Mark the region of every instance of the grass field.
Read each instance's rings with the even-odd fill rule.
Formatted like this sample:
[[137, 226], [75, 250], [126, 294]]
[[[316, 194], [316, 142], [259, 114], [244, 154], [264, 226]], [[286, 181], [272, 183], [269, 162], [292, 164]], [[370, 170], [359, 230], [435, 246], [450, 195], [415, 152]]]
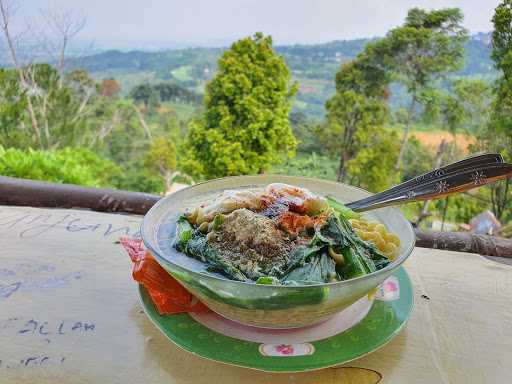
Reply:
[[186, 66], [182, 66], [175, 69], [171, 71], [172, 76], [175, 78], [180, 81], [184, 81], [193, 80], [192, 75], [191, 77], [190, 72], [191, 66], [187, 65]]
[[[435, 150], [438, 148], [442, 140], [444, 140], [448, 143], [451, 143], [454, 139], [451, 133], [444, 131], [433, 131], [429, 132], [423, 131], [412, 131], [411, 136], [413, 135], [423, 144]], [[458, 148], [463, 150], [467, 152], [470, 145], [475, 143], [475, 138], [466, 134], [456, 134], [456, 143]]]
[[[409, 134], [409, 137], [415, 136], [418, 141], [434, 151], [436, 151], [443, 139], [447, 143], [451, 143], [453, 140], [453, 136], [450, 132], [441, 130], [436, 126], [419, 123], [415, 123], [411, 128], [412, 128]], [[475, 143], [475, 137], [465, 133], [456, 133], [457, 147], [467, 152], [470, 145]], [[399, 133], [400, 138], [403, 131], [403, 125], [399, 124], [394, 124], [387, 127]]]

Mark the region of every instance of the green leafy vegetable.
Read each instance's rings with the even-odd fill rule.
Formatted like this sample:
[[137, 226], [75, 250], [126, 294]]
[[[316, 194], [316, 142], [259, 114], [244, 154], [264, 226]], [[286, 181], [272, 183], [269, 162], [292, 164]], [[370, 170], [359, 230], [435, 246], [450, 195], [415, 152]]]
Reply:
[[344, 215], [330, 215], [326, 224], [321, 228], [316, 230], [316, 234], [313, 241], [316, 246], [323, 242], [325, 244], [340, 250], [344, 258], [344, 264], [337, 266], [337, 270], [342, 279], [349, 279], [373, 272], [384, 267], [389, 264], [389, 260], [383, 255], [371, 244], [366, 242], [359, 238]]
[[352, 249], [348, 247], [344, 247], [342, 251], [345, 259], [345, 264], [338, 268], [339, 273], [345, 280], [361, 276], [366, 274], [367, 270], [360, 256]]
[[262, 276], [257, 279], [256, 284], [269, 285], [277, 285], [279, 284], [279, 280], [275, 277], [269, 276]]
[[[285, 265], [280, 267], [274, 266], [269, 270], [261, 271], [256, 262], [250, 265], [236, 266], [227, 258], [223, 258], [217, 249], [212, 248], [208, 242], [208, 237], [200, 227], [196, 229], [190, 225], [185, 217], [180, 217], [177, 223], [177, 233], [174, 246], [179, 250], [207, 264], [207, 270], [219, 272], [235, 280], [244, 281], [254, 281], [258, 284], [271, 285], [281, 284], [291, 286], [316, 284], [337, 281], [359, 277], [385, 267], [390, 261], [371, 244], [358, 237], [348, 221], [348, 217], [359, 217], [359, 215], [334, 200], [330, 200], [334, 210], [328, 217], [325, 225], [315, 227], [315, 233], [308, 245], [302, 245], [292, 250]], [[223, 225], [224, 220], [222, 215], [217, 215], [210, 226], [214, 229]]]
[[181, 217], [177, 223], [176, 238], [173, 246], [179, 251], [182, 252], [207, 264], [208, 270], [221, 272], [235, 280], [244, 281], [249, 281], [248, 277], [237, 268], [231, 264], [225, 262], [220, 256], [217, 251], [209, 246], [206, 235], [198, 230], [193, 230], [193, 229], [185, 218]]
[[176, 239], [174, 244], [175, 248], [180, 251], [184, 251], [186, 244], [192, 236], [194, 229], [185, 217], [181, 216], [178, 220], [176, 226]]
[[294, 269], [281, 280], [283, 282], [292, 281], [304, 283], [322, 283], [331, 281], [337, 277], [334, 260], [328, 256], [324, 251], [323, 253], [318, 256], [312, 258], [311, 261], [298, 268]]
[[343, 216], [346, 220], [353, 219], [357, 219], [361, 218], [361, 214], [354, 211], [343, 204], [330, 195], [329, 194], [326, 198], [328, 202], [330, 207], [334, 209], [338, 215]]
[[283, 271], [277, 268], [272, 269], [269, 274], [271, 276], [281, 277], [285, 275], [297, 267], [302, 266], [318, 252], [318, 251], [322, 249], [322, 246], [310, 246], [306, 247], [302, 246], [295, 249], [291, 252], [287, 268]]

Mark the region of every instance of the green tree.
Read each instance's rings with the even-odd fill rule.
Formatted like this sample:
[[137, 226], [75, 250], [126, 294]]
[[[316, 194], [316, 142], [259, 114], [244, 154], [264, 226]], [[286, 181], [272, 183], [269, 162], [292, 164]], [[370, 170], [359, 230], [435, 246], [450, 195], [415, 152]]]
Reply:
[[356, 185], [373, 192], [379, 192], [389, 187], [394, 183], [398, 181], [398, 174], [392, 171], [399, 149], [397, 133], [384, 128], [381, 126], [375, 126], [370, 129], [358, 131], [356, 135], [356, 142], [363, 143], [354, 158], [347, 162], [347, 170], [350, 184]]
[[465, 118], [464, 127], [470, 134], [475, 135], [485, 126], [488, 124], [490, 116], [490, 105], [492, 100], [491, 87], [489, 82], [479, 79], [475, 79], [461, 78], [463, 79], [458, 79], [453, 82], [453, 92], [463, 108]]
[[147, 153], [146, 153], [144, 162], [146, 167], [150, 170], [156, 172], [164, 179], [166, 190], [170, 192], [174, 178], [180, 173], [176, 170], [177, 166], [177, 157], [176, 148], [173, 142], [163, 137], [158, 137], [153, 140]]
[[24, 116], [26, 110], [27, 100], [25, 96], [25, 91], [20, 87], [18, 75], [16, 71], [11, 69], [0, 69], [0, 145], [9, 146], [14, 146], [20, 144], [24, 146], [28, 143], [32, 142], [30, 134], [25, 130], [20, 129]]
[[189, 158], [187, 165], [190, 172], [209, 178], [231, 175], [258, 173], [268, 170], [271, 165], [278, 163], [286, 156], [291, 156], [297, 144], [292, 132], [288, 118], [291, 107], [292, 98], [296, 91], [296, 87], [290, 85], [290, 74], [283, 59], [272, 50], [272, 37], [257, 33], [251, 38], [244, 38], [234, 43], [222, 56], [218, 63], [217, 76], [206, 86], [204, 115], [190, 124], [187, 143]]
[[143, 156], [142, 156], [123, 164], [123, 172], [115, 181], [117, 188], [133, 191], [157, 194], [164, 194], [166, 190], [164, 179], [156, 172], [148, 170], [145, 164]]
[[442, 129], [450, 132], [452, 136], [452, 141], [450, 147], [450, 153], [449, 160], [453, 161], [457, 150], [457, 133], [462, 127], [468, 116], [465, 113], [464, 104], [459, 98], [457, 94], [436, 90], [429, 91], [428, 103], [424, 112], [433, 116], [429, 119], [439, 122]]
[[[326, 123], [318, 127], [318, 133], [319, 139], [332, 157], [338, 158], [337, 181], [344, 181], [348, 179], [352, 182], [373, 190], [388, 186], [395, 173], [382, 172], [373, 166], [378, 156], [385, 156], [379, 162], [387, 164], [389, 159], [396, 160], [396, 144], [387, 139], [394, 136], [383, 128], [389, 117], [389, 113], [386, 102], [388, 77], [377, 68], [373, 63], [374, 58], [372, 48], [362, 52], [354, 61], [342, 65], [336, 76], [336, 94], [326, 103], [327, 115]], [[375, 171], [381, 175], [374, 174]]]
[[[428, 116], [428, 121], [439, 123], [442, 129], [449, 131], [453, 137], [447, 152], [442, 144], [439, 149], [443, 151], [438, 155], [439, 164], [452, 162], [461, 157], [460, 149], [457, 145], [458, 138], [457, 133], [461, 131], [468, 131], [474, 133], [487, 123], [489, 94], [489, 88], [486, 82], [476, 79], [457, 79], [448, 83], [447, 90], [428, 89], [420, 94], [419, 101], [424, 107], [424, 115]], [[468, 220], [467, 214], [480, 206], [473, 201], [467, 203], [468, 209], [460, 209], [460, 215], [454, 214], [454, 207], [458, 209], [468, 198], [462, 200], [458, 197], [448, 197], [441, 202], [434, 203], [434, 209], [442, 204], [442, 220], [449, 219]], [[417, 223], [421, 222], [426, 217], [430, 204], [425, 202]], [[417, 151], [415, 158], [419, 156], [421, 152]], [[410, 164], [405, 163], [405, 168], [409, 168]], [[473, 208], [469, 209], [470, 204]]]
[[130, 92], [129, 97], [139, 103], [143, 103], [145, 108], [147, 109], [151, 107], [155, 107], [159, 105], [160, 101], [159, 92], [153, 87], [149, 84], [145, 83], [144, 84], [140, 84], [133, 88]]
[[97, 121], [94, 121], [94, 113], [99, 103], [96, 83], [85, 70], [76, 70], [66, 74], [62, 80], [57, 70], [47, 64], [36, 64], [33, 69], [35, 82], [38, 87], [38, 92], [34, 100], [34, 107], [43, 132], [42, 142], [45, 148], [55, 148], [69, 146], [84, 146], [90, 140]]
[[[494, 87], [494, 100], [491, 107], [490, 122], [480, 134], [477, 141], [476, 148], [500, 152], [508, 161], [512, 161], [512, 0], [503, 0], [495, 10], [493, 18], [494, 30], [492, 36], [492, 58], [497, 69], [501, 72], [501, 76], [496, 80]], [[511, 180], [507, 180], [490, 185], [492, 208], [497, 219], [512, 220], [512, 195]]]
[[394, 80], [404, 84], [410, 96], [410, 101], [399, 153], [395, 167], [399, 169], [402, 161], [412, 120], [417, 108], [419, 93], [431, 86], [434, 80], [448, 71], [454, 71], [462, 66], [464, 55], [463, 43], [467, 40], [467, 32], [462, 26], [463, 16], [459, 8], [450, 8], [430, 11], [414, 8], [408, 11], [408, 14], [403, 25], [388, 32], [385, 37], [371, 44], [371, 48], [374, 52], [374, 56], [380, 63], [381, 67], [388, 70], [393, 74]]
[[494, 25], [494, 29], [492, 35], [492, 46], [493, 48], [491, 56], [497, 69], [501, 70], [505, 80], [512, 80], [512, 35], [511, 31], [512, 15], [512, 0], [503, 0], [498, 6], [495, 11], [492, 21]]
[[316, 127], [316, 123], [313, 121], [308, 119], [306, 115], [300, 111], [290, 113], [289, 119], [292, 127], [293, 133], [298, 143], [297, 152], [310, 153], [319, 153], [323, 151], [323, 146], [319, 141], [315, 131]]
[[99, 131], [93, 147], [101, 154], [119, 164], [125, 165], [134, 160], [141, 158], [142, 154], [148, 150], [150, 143], [143, 127], [141, 123], [136, 109], [132, 100], [121, 99], [113, 104], [105, 104], [104, 109], [102, 112], [105, 116], [105, 122], [103, 126]]
[[434, 162], [434, 155], [430, 149], [424, 145], [413, 135], [411, 135], [408, 140], [408, 144], [404, 156], [403, 169], [401, 175], [401, 181], [405, 181], [422, 174], [426, 173], [432, 169]]
[[[87, 145], [102, 122], [102, 117], [100, 111], [109, 101], [98, 95], [96, 82], [84, 70], [77, 70], [69, 72], [62, 79], [57, 71], [48, 64], [33, 64], [23, 68], [24, 74], [30, 77], [30, 88], [21, 85], [19, 77], [14, 76], [14, 70], [2, 70], [0, 77], [1, 88], [0, 97], [3, 101], [0, 113], [4, 135], [0, 140], [5, 145], [11, 145], [26, 149], [37, 145], [43, 148], [52, 148]], [[39, 134], [34, 134], [33, 127], [37, 127]], [[30, 93], [30, 106], [28, 106], [29, 95]]]
[[[337, 180], [341, 182], [345, 180], [347, 163], [356, 156], [361, 147], [366, 145], [365, 140], [367, 136], [371, 136], [375, 127], [380, 127], [384, 124], [387, 110], [385, 104], [378, 100], [371, 99], [352, 90], [343, 90], [338, 92], [326, 103], [327, 113], [327, 123], [319, 128], [319, 138], [331, 155], [338, 157], [339, 161], [337, 169]], [[364, 131], [367, 135], [358, 135], [359, 131]]]

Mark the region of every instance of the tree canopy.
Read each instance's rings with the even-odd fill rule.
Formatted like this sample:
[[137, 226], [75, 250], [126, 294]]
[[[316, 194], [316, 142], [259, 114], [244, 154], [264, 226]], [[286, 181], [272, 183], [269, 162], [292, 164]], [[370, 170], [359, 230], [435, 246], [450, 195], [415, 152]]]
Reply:
[[171, 188], [174, 177], [178, 174], [176, 173], [177, 165], [177, 158], [176, 147], [172, 141], [164, 137], [158, 137], [152, 142], [148, 151], [145, 156], [144, 162], [145, 166], [151, 170], [156, 172], [164, 178], [167, 192]]
[[376, 191], [388, 187], [393, 177], [393, 172], [381, 172], [379, 167], [395, 160], [397, 144], [395, 135], [385, 130], [384, 126], [390, 115], [385, 101], [388, 94], [387, 85], [389, 77], [373, 64], [375, 59], [371, 50], [365, 50], [353, 61], [342, 65], [336, 76], [336, 93], [326, 104], [327, 116], [326, 123], [318, 128], [319, 138], [331, 155], [338, 158], [337, 181], [351, 181], [368, 189]]
[[382, 68], [386, 69], [393, 74], [394, 79], [405, 84], [408, 90], [412, 94], [427, 86], [437, 77], [449, 71], [457, 70], [462, 66], [464, 58], [464, 44], [468, 37], [466, 29], [462, 27], [463, 16], [459, 8], [450, 8], [428, 11], [417, 8], [411, 8], [408, 13], [403, 25], [389, 31], [384, 38], [369, 44], [371, 49]]
[[[496, 68], [501, 71], [501, 76], [495, 81], [494, 92], [495, 98], [492, 104], [490, 121], [486, 128], [479, 136], [478, 147], [500, 152], [508, 161], [512, 161], [512, 0], [503, 0], [497, 7], [493, 18], [494, 30], [492, 36], [492, 42], [493, 50], [492, 55]], [[512, 210], [512, 194], [511, 181], [508, 179], [500, 183], [490, 186], [491, 192], [491, 199], [494, 214], [500, 219], [508, 212], [510, 218]]]
[[512, 35], [511, 31], [512, 15], [512, 0], [503, 0], [498, 6], [495, 11], [492, 21], [494, 25], [494, 29], [492, 35], [492, 52], [491, 56], [497, 68], [502, 71], [504, 78], [511, 81], [512, 73]]
[[253, 37], [244, 38], [236, 42], [224, 53], [219, 61], [217, 74], [207, 86], [205, 96], [205, 112], [203, 116], [192, 123], [189, 128], [189, 138], [186, 144], [190, 155], [189, 168], [196, 174], [201, 174], [207, 178], [262, 172], [282, 160], [284, 156], [291, 155], [297, 144], [292, 132], [289, 119], [292, 98], [296, 91], [296, 87], [290, 84], [290, 74], [282, 57], [278, 56], [272, 48], [272, 39], [257, 32]]
[[464, 56], [464, 44], [468, 38], [466, 29], [462, 27], [463, 15], [459, 8], [450, 8], [428, 11], [417, 8], [413, 8], [408, 11], [404, 24], [388, 32], [384, 38], [369, 44], [369, 48], [373, 53], [376, 62], [381, 69], [390, 73], [394, 80], [404, 84], [410, 95], [410, 103], [408, 109], [408, 114], [401, 143], [401, 147], [395, 168], [399, 169], [404, 153], [409, 131], [413, 116], [417, 107], [418, 95], [432, 84], [435, 79], [449, 71], [454, 71], [462, 67]]

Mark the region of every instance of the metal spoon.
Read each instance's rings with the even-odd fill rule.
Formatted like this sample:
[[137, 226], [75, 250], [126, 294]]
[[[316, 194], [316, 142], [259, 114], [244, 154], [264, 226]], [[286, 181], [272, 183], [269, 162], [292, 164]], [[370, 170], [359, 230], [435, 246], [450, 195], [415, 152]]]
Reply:
[[421, 175], [370, 197], [346, 204], [350, 208], [358, 212], [394, 205], [417, 201], [435, 199], [458, 193], [503, 179], [512, 177], [512, 164], [504, 163], [500, 154], [485, 154], [471, 157]]
[[[473, 167], [503, 163], [503, 157], [498, 153], [487, 153], [485, 154], [475, 155], [426, 173], [411, 179], [377, 194], [358, 201], [356, 202], [360, 205], [369, 205], [383, 199], [388, 196], [396, 194], [400, 191], [407, 191], [415, 187], [421, 183], [436, 178], [436, 177], [447, 176], [467, 169]], [[354, 202], [349, 204], [356, 204]]]

